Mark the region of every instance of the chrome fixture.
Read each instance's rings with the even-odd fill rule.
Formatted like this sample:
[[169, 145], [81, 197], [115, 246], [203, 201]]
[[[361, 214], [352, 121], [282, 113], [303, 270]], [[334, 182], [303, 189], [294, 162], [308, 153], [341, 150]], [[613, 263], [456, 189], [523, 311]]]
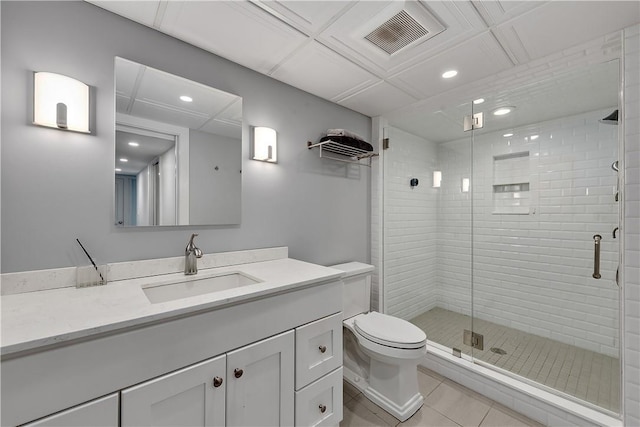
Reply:
[[593, 236], [594, 242], [594, 272], [592, 276], [595, 279], [601, 279], [600, 268], [600, 248], [602, 236], [598, 234]]
[[600, 120], [601, 123], [606, 124], [617, 125], [618, 123], [618, 110], [616, 109], [615, 111], [606, 117]]
[[617, 162], [617, 160], [612, 163], [611, 167], [614, 171], [619, 172], [618, 160]]
[[193, 241], [198, 234], [192, 234], [188, 243], [185, 250], [185, 269], [184, 271], [185, 275], [193, 275], [197, 274], [197, 259], [202, 257], [203, 255], [202, 251], [196, 247]]

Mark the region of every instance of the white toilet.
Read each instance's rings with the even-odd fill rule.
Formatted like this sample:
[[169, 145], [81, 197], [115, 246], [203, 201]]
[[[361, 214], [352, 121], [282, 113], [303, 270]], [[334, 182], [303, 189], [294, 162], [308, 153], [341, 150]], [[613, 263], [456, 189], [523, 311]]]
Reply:
[[426, 353], [426, 334], [416, 326], [402, 319], [376, 312], [369, 312], [370, 303], [371, 274], [373, 266], [357, 262], [351, 262], [330, 267], [344, 272], [343, 303], [344, 361], [343, 372], [346, 380], [361, 391], [373, 402], [403, 422], [410, 417], [422, 406], [424, 399], [418, 390], [417, 373], [417, 366]]

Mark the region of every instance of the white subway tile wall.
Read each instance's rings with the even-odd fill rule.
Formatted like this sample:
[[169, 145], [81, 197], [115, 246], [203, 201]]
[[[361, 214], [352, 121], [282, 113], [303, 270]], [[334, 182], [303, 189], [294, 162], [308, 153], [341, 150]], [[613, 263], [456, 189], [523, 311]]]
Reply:
[[625, 139], [625, 186], [623, 194], [625, 210], [624, 237], [625, 246], [624, 297], [624, 346], [624, 414], [625, 426], [640, 426], [640, 24], [624, 30], [624, 65], [625, 103], [623, 108]]
[[[625, 95], [622, 113], [625, 117], [625, 159], [624, 214], [625, 226], [623, 230], [625, 267], [623, 276], [624, 282], [624, 358], [623, 363], [624, 418], [625, 425], [640, 426], [640, 24], [624, 30], [624, 61]], [[455, 202], [458, 206], [451, 212], [440, 208], [437, 238], [438, 250], [436, 278], [430, 277], [425, 287], [432, 290], [435, 283], [449, 282], [449, 286], [436, 292], [437, 306], [469, 315], [471, 310], [470, 255], [470, 226], [458, 228], [444, 221], [452, 216], [461, 224], [470, 224], [470, 200], [467, 192], [465, 197], [459, 197]], [[509, 72], [496, 75], [460, 89], [460, 93], [447, 94], [447, 98], [473, 99], [473, 93], [480, 94], [526, 82], [533, 78], [546, 76], [555, 69], [579, 67], [589, 64], [596, 64], [621, 56], [619, 32], [604, 37], [533, 62]], [[519, 396], [510, 391], [498, 400], [509, 407], [520, 410], [527, 415], [550, 424], [567, 425], [585, 425], [585, 420], [577, 418], [567, 411], [557, 409], [552, 416], [551, 407], [531, 397]], [[470, 159], [470, 154], [464, 151], [469, 144], [456, 147], [450, 146], [447, 152], [442, 146], [438, 152], [438, 161], [458, 165], [462, 170], [455, 172], [460, 176], [470, 174], [470, 164], [459, 159]], [[488, 394], [497, 386], [491, 379], [476, 375], [473, 389]], [[454, 370], [447, 372], [447, 376], [454, 379], [461, 375], [460, 381], [464, 384], [469, 375]], [[443, 248], [441, 244], [453, 239], [457, 240], [457, 248]], [[557, 232], [566, 237], [575, 230], [558, 228]], [[546, 188], [544, 195], [548, 198], [554, 198], [553, 188]], [[611, 314], [612, 309], [602, 306], [598, 314]], [[381, 187], [373, 198], [380, 200], [383, 191]], [[446, 201], [447, 193], [441, 192], [440, 202]], [[385, 282], [385, 294], [389, 292], [389, 284]], [[450, 200], [449, 206], [454, 209], [454, 200]], [[445, 102], [437, 97], [433, 103]], [[552, 209], [548, 199], [546, 209]], [[396, 140], [391, 143], [397, 145], [400, 141]], [[538, 201], [532, 200], [531, 204], [536, 205]], [[590, 300], [599, 297], [591, 295]], [[566, 179], [579, 179], [575, 176]]]
[[[405, 319], [410, 319], [435, 306], [437, 301], [435, 280], [437, 259], [436, 246], [437, 224], [437, 189], [432, 187], [432, 173], [436, 164], [436, 145], [397, 129], [391, 127], [388, 131], [391, 143], [389, 149], [385, 150], [384, 172], [385, 176], [384, 191], [384, 246], [385, 304], [387, 313]], [[411, 188], [410, 183], [411, 178], [418, 178], [418, 185]]]

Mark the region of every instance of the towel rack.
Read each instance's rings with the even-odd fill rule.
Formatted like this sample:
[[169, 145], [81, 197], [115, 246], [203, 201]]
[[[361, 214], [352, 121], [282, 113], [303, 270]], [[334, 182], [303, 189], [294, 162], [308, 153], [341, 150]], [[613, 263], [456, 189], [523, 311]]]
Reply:
[[[331, 140], [327, 140], [319, 143], [307, 142], [307, 149], [319, 148], [319, 157], [348, 163], [357, 164], [362, 166], [371, 167], [371, 159], [379, 155], [378, 153], [372, 152], [357, 148]], [[327, 155], [323, 152], [327, 152], [344, 156], [341, 158]], [[366, 162], [362, 162], [363, 159]]]

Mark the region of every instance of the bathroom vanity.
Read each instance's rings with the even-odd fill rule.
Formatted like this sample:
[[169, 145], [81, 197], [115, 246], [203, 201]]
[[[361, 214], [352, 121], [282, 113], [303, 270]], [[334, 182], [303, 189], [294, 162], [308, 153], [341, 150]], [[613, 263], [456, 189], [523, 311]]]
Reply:
[[[108, 425], [112, 426], [155, 425], [338, 425], [342, 417], [342, 286], [339, 271], [287, 258], [287, 248], [204, 255], [199, 273], [189, 280], [179, 271], [180, 261], [175, 258], [109, 265], [109, 285], [80, 289], [72, 286], [2, 296], [2, 425]], [[24, 282], [26, 273], [21, 276], [3, 275], [3, 287]]]

